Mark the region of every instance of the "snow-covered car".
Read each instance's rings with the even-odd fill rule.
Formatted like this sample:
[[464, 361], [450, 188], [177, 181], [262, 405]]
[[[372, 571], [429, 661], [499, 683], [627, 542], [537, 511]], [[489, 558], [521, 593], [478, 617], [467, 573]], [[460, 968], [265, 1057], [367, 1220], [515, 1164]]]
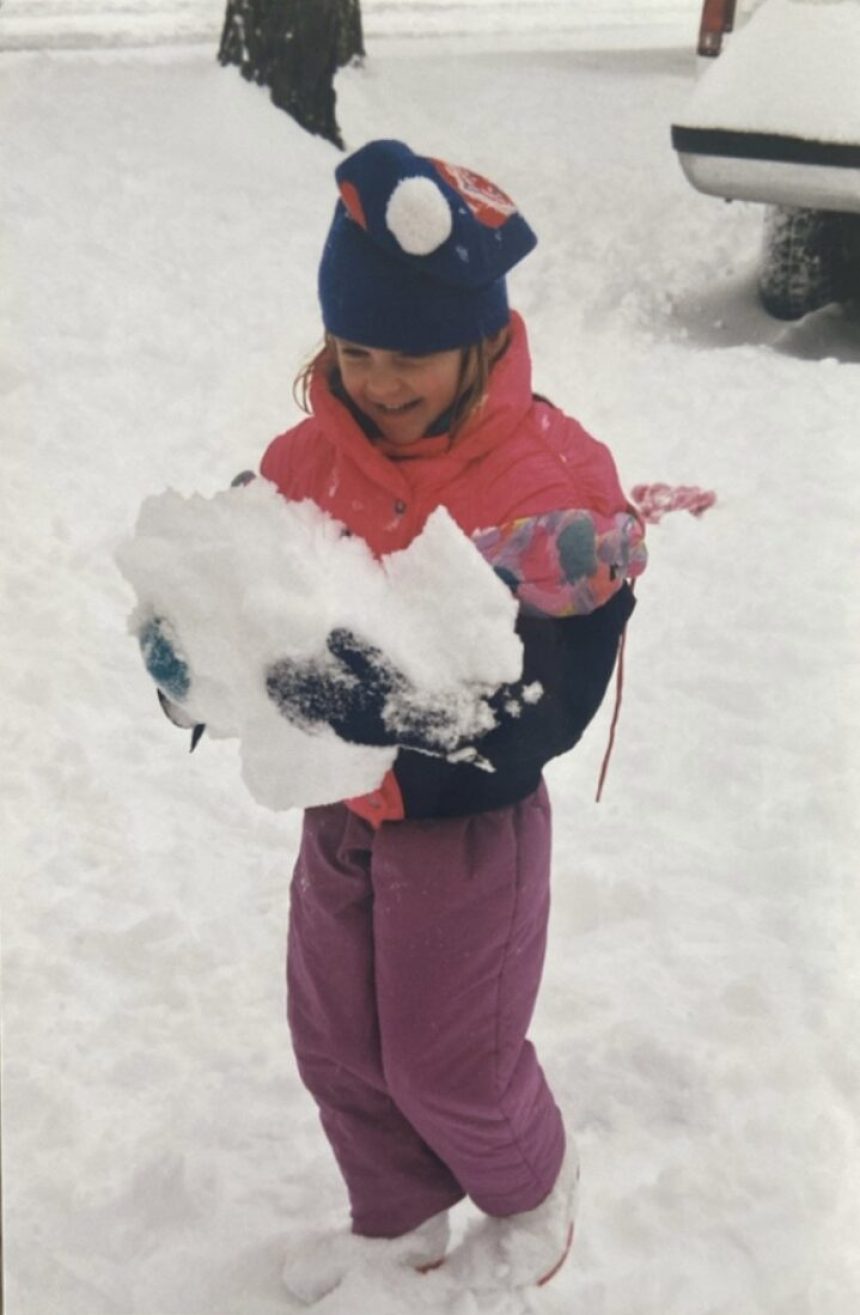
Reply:
[[833, 301], [844, 302], [860, 297], [860, 0], [704, 0], [699, 35], [699, 74], [688, 103], [672, 127], [672, 142], [689, 183], [705, 194], [766, 204], [758, 293], [765, 309], [777, 318], [792, 320]]

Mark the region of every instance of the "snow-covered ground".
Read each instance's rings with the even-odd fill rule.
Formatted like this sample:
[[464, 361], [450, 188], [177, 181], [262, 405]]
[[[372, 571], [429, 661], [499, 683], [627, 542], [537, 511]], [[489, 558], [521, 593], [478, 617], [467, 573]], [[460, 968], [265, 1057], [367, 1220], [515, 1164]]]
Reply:
[[[699, 0], [601, 0], [597, 7], [592, 0], [415, 0], [361, 0], [363, 28], [368, 43], [418, 37], [446, 38], [456, 44], [529, 43], [554, 49], [571, 44], [659, 44], [671, 34], [689, 40], [698, 22]], [[169, 42], [197, 43], [218, 40], [227, 0], [4, 0], [0, 12], [0, 50], [52, 48], [94, 48], [106, 46], [149, 46]]]
[[[786, 329], [756, 309], [752, 276], [761, 212], [708, 200], [687, 188], [668, 143], [669, 122], [686, 95], [693, 62], [687, 51], [453, 54], [426, 41], [387, 48], [339, 78], [339, 117], [350, 146], [383, 134], [484, 171], [519, 200], [542, 242], [511, 282], [530, 327], [537, 385], [613, 446], [626, 484], [659, 479], [717, 489], [719, 504], [700, 521], [678, 512], [650, 531], [651, 558], [629, 639], [624, 714], [603, 804], [591, 803], [610, 711], [550, 774], [556, 818], [553, 937], [534, 1035], [582, 1153], [585, 1183], [578, 1244], [569, 1266], [541, 1294], [479, 1298], [456, 1289], [444, 1268], [419, 1280], [363, 1271], [317, 1308], [325, 1315], [524, 1315], [856, 1315], [860, 1298], [860, 1209], [857, 836], [856, 491], [860, 468], [860, 325], [834, 309]], [[241, 786], [235, 744], [205, 741], [189, 758], [186, 737], [161, 718], [124, 623], [133, 599], [111, 560], [145, 497], [166, 487], [213, 494], [295, 418], [291, 376], [318, 337], [313, 271], [332, 205], [334, 149], [305, 135], [209, 53], [18, 55], [0, 62], [6, 263], [0, 305], [4, 447], [2, 536], [6, 583], [2, 628], [4, 857], [3, 1154], [8, 1315], [271, 1315], [291, 1308], [278, 1283], [282, 1255], [308, 1225], [343, 1219], [344, 1196], [312, 1107], [295, 1074], [282, 1019], [283, 930], [298, 816], [265, 812]]]

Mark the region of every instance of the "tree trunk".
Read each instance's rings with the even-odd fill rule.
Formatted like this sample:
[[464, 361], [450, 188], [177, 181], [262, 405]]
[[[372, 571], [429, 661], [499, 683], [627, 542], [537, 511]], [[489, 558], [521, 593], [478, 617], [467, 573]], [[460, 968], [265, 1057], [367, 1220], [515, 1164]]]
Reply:
[[364, 54], [359, 0], [228, 0], [218, 57], [221, 64], [236, 64], [245, 78], [269, 87], [273, 103], [286, 111], [307, 131], [321, 136], [344, 149], [335, 114], [334, 77], [337, 69]]

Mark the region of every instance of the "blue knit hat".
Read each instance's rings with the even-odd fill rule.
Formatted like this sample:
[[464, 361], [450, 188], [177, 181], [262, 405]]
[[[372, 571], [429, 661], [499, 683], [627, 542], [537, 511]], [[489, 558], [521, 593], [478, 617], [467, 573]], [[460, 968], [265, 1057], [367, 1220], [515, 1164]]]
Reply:
[[414, 154], [406, 144], [391, 140], [372, 141], [343, 161], [335, 172], [340, 194], [322, 256], [319, 274], [319, 295], [325, 329], [336, 336], [365, 346], [421, 354], [468, 345], [501, 330], [510, 318], [504, 275], [536, 245], [537, 238], [507, 195], [485, 179], [464, 168]]

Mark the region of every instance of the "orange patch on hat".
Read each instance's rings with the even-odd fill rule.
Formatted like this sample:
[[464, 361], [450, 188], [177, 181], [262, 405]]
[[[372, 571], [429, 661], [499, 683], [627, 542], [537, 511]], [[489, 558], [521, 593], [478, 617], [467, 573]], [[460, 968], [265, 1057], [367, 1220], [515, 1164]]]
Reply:
[[344, 204], [350, 216], [362, 229], [367, 230], [368, 224], [358, 190], [351, 182], [344, 181], [339, 184], [339, 190]]
[[482, 176], [464, 167], [450, 164], [433, 158], [431, 162], [446, 182], [458, 192], [478, 221], [491, 228], [499, 228], [513, 215], [517, 213], [517, 207], [510, 197], [494, 184]]

